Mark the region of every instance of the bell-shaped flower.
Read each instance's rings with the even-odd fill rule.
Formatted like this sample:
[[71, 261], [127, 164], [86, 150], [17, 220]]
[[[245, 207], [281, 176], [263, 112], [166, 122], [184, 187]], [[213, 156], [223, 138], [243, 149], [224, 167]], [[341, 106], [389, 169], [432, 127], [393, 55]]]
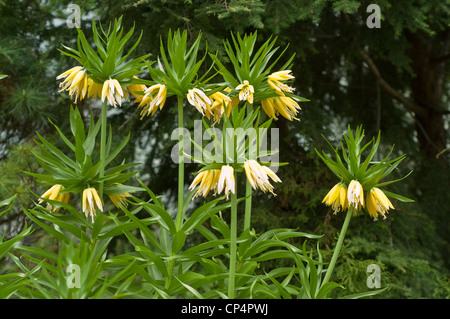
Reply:
[[274, 196], [273, 187], [269, 181], [269, 177], [276, 182], [281, 182], [281, 179], [269, 168], [265, 166], [260, 165], [257, 161], [253, 160], [247, 160], [244, 164], [244, 169], [248, 180], [253, 189], [258, 189], [258, 188], [264, 192], [270, 191]]
[[82, 211], [85, 213], [86, 217], [90, 215], [92, 219], [93, 222], [96, 215], [97, 209], [98, 209], [103, 212], [103, 207], [102, 202], [100, 198], [96, 189], [94, 188], [88, 188], [83, 190], [82, 199]]
[[158, 109], [162, 109], [165, 103], [167, 95], [167, 87], [162, 84], [155, 84], [146, 89], [138, 107], [143, 107], [141, 114], [141, 118], [147, 115], [154, 115]]
[[236, 88], [236, 90], [239, 90], [239, 100], [242, 101], [246, 101], [251, 104], [253, 104], [254, 92], [254, 87], [251, 85], [250, 84], [248, 80], [244, 80], [242, 84], [239, 84]]
[[197, 110], [203, 115], [205, 115], [205, 113], [211, 113], [211, 106], [212, 102], [211, 100], [204, 92], [197, 88], [192, 89], [188, 90], [187, 99], [190, 104], [196, 107]]
[[209, 120], [211, 116], [212, 115], [214, 123], [216, 123], [220, 121], [226, 110], [227, 114], [227, 117], [229, 117], [232, 109], [233, 108], [232, 99], [226, 95], [221, 92], [215, 92], [209, 96], [212, 102], [210, 109], [205, 111], [205, 115]]
[[61, 88], [59, 92], [64, 91], [68, 91], [72, 99], [73, 97], [75, 102], [80, 101], [86, 96], [88, 89], [88, 77], [82, 66], [76, 66], [66, 71], [59, 75], [56, 79], [64, 79], [64, 81], [60, 83], [60, 88]]
[[211, 190], [217, 193], [217, 188], [221, 170], [215, 169], [206, 170], [202, 171], [195, 177], [193, 181], [189, 187], [189, 190], [193, 190], [198, 184], [200, 184], [199, 188], [193, 198], [200, 196], [206, 197]]
[[[64, 186], [57, 184], [55, 184], [42, 195], [38, 202], [40, 205], [44, 200], [42, 199], [47, 199], [60, 202], [63, 203], [68, 203], [69, 197], [69, 193], [64, 193], [60, 194], [60, 192], [64, 190]], [[48, 209], [55, 212], [59, 210], [59, 208], [55, 207], [48, 203], [47, 205], [47, 209]]]
[[367, 193], [366, 200], [367, 209], [370, 216], [374, 218], [374, 220], [378, 220], [378, 215], [382, 215], [384, 219], [385, 219], [389, 209], [394, 209], [393, 205], [383, 191], [376, 187], [374, 187]]
[[292, 93], [294, 90], [294, 88], [289, 86], [282, 82], [282, 81], [294, 79], [295, 77], [289, 74], [292, 70], [285, 70], [281, 71], [275, 72], [268, 76], [268, 83], [271, 88], [275, 89], [278, 94], [282, 95], [286, 92], [287, 93]]
[[117, 107], [117, 103], [121, 107], [122, 99], [128, 97], [125, 93], [118, 80], [110, 78], [103, 83], [101, 98], [102, 102], [104, 102], [106, 97], [111, 106]]
[[342, 183], [338, 183], [329, 191], [325, 197], [322, 202], [329, 206], [331, 206], [334, 211], [335, 214], [340, 211], [343, 211], [349, 208], [349, 206], [347, 196], [347, 187], [346, 185]]
[[362, 185], [357, 181], [356, 180], [352, 180], [349, 185], [348, 187], [348, 191], [347, 196], [349, 205], [353, 204], [355, 210], [358, 210], [364, 207], [364, 193]]
[[224, 165], [221, 169], [218, 182], [217, 189], [217, 193], [219, 194], [224, 190], [228, 200], [228, 197], [230, 192], [234, 194], [235, 194], [235, 182], [234, 171], [233, 167], [228, 165]]

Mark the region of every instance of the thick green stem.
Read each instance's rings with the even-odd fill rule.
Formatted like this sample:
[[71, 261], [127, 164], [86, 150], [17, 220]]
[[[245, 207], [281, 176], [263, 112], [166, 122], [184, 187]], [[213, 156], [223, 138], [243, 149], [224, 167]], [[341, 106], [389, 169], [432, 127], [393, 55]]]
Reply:
[[[237, 232], [237, 190], [235, 190], [235, 193], [231, 193], [231, 209], [230, 232], [230, 259], [229, 272], [228, 295], [228, 299], [235, 299], [235, 282], [236, 262], [237, 244], [236, 246]], [[235, 181], [238, 175], [235, 172]]]
[[342, 246], [348, 226], [353, 213], [353, 203], [348, 210], [339, 237], [328, 268], [325, 275], [322, 285], [323, 285], [328, 282], [331, 276]]
[[[244, 231], [249, 230], [250, 230], [251, 224], [251, 220], [252, 198], [252, 188], [250, 183], [247, 178], [246, 181], [246, 195], [245, 193], [246, 198], [245, 203], [244, 224]], [[253, 111], [253, 105], [251, 104], [247, 104], [247, 116], [251, 116], [251, 115]], [[250, 156], [250, 147], [249, 145], [254, 141], [249, 141], [249, 143], [247, 147], [249, 147], [248, 160], [251, 159]], [[258, 146], [256, 147], [259, 147], [259, 143]]]
[[[100, 159], [101, 163], [99, 169], [99, 177], [102, 178], [104, 177], [105, 167], [104, 163], [106, 156], [106, 145], [107, 123], [107, 100], [106, 100], [102, 103], [101, 122], [101, 131], [100, 152]], [[103, 181], [101, 181], [99, 187], [99, 195], [102, 200], [103, 198]]]
[[178, 206], [176, 220], [176, 229], [179, 230], [181, 229], [184, 217], [184, 213], [183, 209], [184, 205], [184, 167], [183, 144], [183, 136], [181, 133], [184, 124], [183, 121], [183, 97], [178, 96], [178, 121], [179, 135], [180, 133], [179, 140], [179, 156], [178, 158], [179, 162], [178, 167]]
[[252, 188], [250, 183], [246, 178], [246, 195], [245, 206], [244, 225], [244, 231], [249, 230], [250, 230], [251, 224], [251, 219], [252, 199]]

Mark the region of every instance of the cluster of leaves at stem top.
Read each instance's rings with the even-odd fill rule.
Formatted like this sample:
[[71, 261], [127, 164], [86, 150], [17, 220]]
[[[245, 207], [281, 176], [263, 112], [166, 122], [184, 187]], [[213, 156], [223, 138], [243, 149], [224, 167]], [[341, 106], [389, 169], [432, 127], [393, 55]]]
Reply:
[[[127, 60], [138, 45], [142, 36], [142, 32], [130, 49], [125, 46], [130, 39], [134, 32], [134, 26], [124, 35], [121, 25], [122, 17], [115, 21], [113, 25], [109, 24], [108, 29], [104, 30], [100, 23], [100, 33], [94, 19], [92, 23], [93, 39], [96, 47], [96, 51], [87, 40], [82, 30], [78, 27], [77, 50], [63, 45], [65, 51], [59, 50], [64, 54], [77, 60], [89, 73], [90, 78], [96, 83], [101, 84], [111, 78], [118, 80], [123, 88], [139, 81], [135, 76], [142, 72], [142, 67], [145, 67], [146, 59], [151, 55], [145, 55], [131, 60]], [[128, 49], [125, 54], [123, 50]]]
[[[96, 124], [91, 113], [89, 128], [87, 132], [82, 118], [77, 108], [71, 106], [70, 111], [70, 124], [71, 132], [73, 136], [72, 140], [65, 136], [60, 128], [54, 124], [62, 140], [71, 152], [72, 156], [67, 155], [61, 150], [57, 148], [38, 133], [38, 139], [36, 143], [39, 147], [39, 151], [33, 153], [40, 165], [45, 170], [46, 174], [26, 172], [28, 174], [37, 178], [39, 182], [54, 185], [56, 184], [61, 185], [65, 188], [59, 192], [62, 194], [67, 193], [79, 194], [85, 189], [92, 187], [97, 188], [101, 182], [104, 184], [104, 193], [110, 196], [113, 196], [142, 189], [140, 188], [123, 184], [128, 181], [137, 172], [129, 172], [129, 170], [137, 165], [136, 163], [124, 163], [114, 166], [120, 152], [126, 145], [129, 139], [129, 135], [116, 147], [112, 149], [113, 141], [112, 130], [109, 128], [109, 134], [106, 145], [106, 156], [103, 164], [95, 152], [98, 141], [97, 138], [100, 128], [100, 119]], [[101, 163], [106, 168], [104, 176], [100, 178], [99, 169]], [[51, 200], [51, 204], [57, 207], [60, 203]]]
[[[362, 144], [365, 135], [362, 126], [358, 126], [353, 134], [349, 125], [348, 130], [348, 135], [343, 135], [347, 146], [345, 148], [342, 139], [340, 144], [343, 162], [338, 147], [334, 147], [327, 141], [336, 159], [334, 160], [322, 150], [322, 154], [316, 150], [317, 154], [334, 174], [343, 182], [348, 185], [353, 180], [358, 180], [365, 191], [377, 187], [383, 187], [399, 181], [407, 177], [412, 171], [405, 176], [399, 179], [381, 182], [381, 180], [386, 179], [405, 158], [404, 154], [394, 159], [388, 160], [393, 150], [393, 146], [388, 154], [381, 161], [375, 161], [374, 157], [377, 152], [380, 142], [381, 132], [379, 132], [376, 138], [372, 138], [368, 143]], [[412, 200], [391, 192], [383, 191], [389, 196], [398, 200], [407, 202], [411, 202]], [[362, 155], [364, 151], [370, 147], [371, 146], [369, 153], [363, 161]]]

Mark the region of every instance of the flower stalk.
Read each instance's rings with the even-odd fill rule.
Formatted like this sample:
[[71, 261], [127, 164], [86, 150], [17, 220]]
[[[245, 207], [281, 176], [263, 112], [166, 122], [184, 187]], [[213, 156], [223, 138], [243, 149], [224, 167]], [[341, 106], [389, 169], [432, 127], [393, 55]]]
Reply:
[[[235, 280], [236, 264], [237, 246], [236, 242], [237, 236], [237, 192], [235, 189], [235, 193], [231, 193], [231, 208], [230, 231], [230, 259], [229, 272], [228, 295], [228, 299], [235, 299]], [[235, 180], [237, 179], [236, 172], [235, 174]]]
[[[104, 161], [105, 163], [106, 153], [106, 145], [107, 123], [107, 105], [108, 101], [105, 99], [102, 103], [101, 122], [101, 132], [100, 153], [100, 158], [99, 177], [101, 180], [104, 176], [105, 168]], [[102, 180], [100, 183], [99, 190], [100, 198], [103, 198], [103, 192], [104, 184]]]
[[326, 284], [329, 280], [330, 279], [334, 269], [337, 259], [339, 256], [348, 226], [350, 222], [350, 220], [353, 214], [353, 205], [352, 203], [347, 211], [346, 217], [342, 226], [336, 246], [333, 253], [332, 258], [329, 265], [322, 283], [322, 286]]
[[[176, 219], [176, 229], [179, 230], [181, 229], [184, 217], [183, 207], [184, 205], [184, 167], [183, 144], [183, 135], [179, 135], [179, 144], [180, 150], [179, 148], [178, 167], [178, 203]], [[178, 96], [178, 128], [181, 130], [183, 127], [183, 104], [184, 100], [182, 96]]]

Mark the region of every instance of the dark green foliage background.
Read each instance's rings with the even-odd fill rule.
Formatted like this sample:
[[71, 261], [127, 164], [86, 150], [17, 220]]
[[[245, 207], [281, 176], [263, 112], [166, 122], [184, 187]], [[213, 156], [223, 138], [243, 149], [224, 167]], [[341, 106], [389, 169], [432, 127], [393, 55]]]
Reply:
[[[152, 58], [158, 57], [160, 37], [165, 38], [169, 29], [187, 29], [191, 40], [201, 31], [203, 36], [202, 46], [224, 56], [222, 40], [230, 37], [230, 32], [257, 32], [261, 43], [271, 35], [278, 36], [278, 45], [284, 47], [289, 44], [285, 59], [295, 52], [293, 72], [298, 93], [311, 101], [302, 104], [301, 122], [291, 122], [281, 119], [273, 124], [280, 129], [280, 160], [289, 163], [277, 172], [284, 183], [276, 185], [277, 196], [255, 193], [252, 225], [258, 232], [277, 227], [288, 227], [323, 235], [321, 246], [328, 261], [344, 218], [321, 203], [326, 193], [337, 181], [316, 155], [313, 148], [321, 150], [327, 147], [322, 135], [335, 144], [348, 126], [362, 124], [369, 138], [382, 131], [381, 157], [395, 144], [393, 156], [406, 153], [407, 157], [396, 174], [396, 179], [413, 170], [413, 174], [401, 183], [395, 184], [388, 189], [416, 200], [414, 204], [394, 202], [395, 209], [387, 219], [374, 222], [365, 213], [352, 219], [343, 250], [333, 280], [344, 284], [347, 294], [366, 290], [367, 266], [375, 262], [382, 268], [381, 285], [390, 289], [375, 298], [450, 298], [449, 267], [449, 193], [450, 186], [449, 163], [449, 137], [450, 1], [415, 1], [296, 0], [224, 0], [220, 1], [180, 0], [121, 0], [104, 2], [88, 1], [75, 1], [82, 9], [81, 29], [89, 36], [92, 16], [104, 24], [123, 15], [126, 31], [134, 24], [144, 33], [137, 55], [152, 53]], [[0, 82], [0, 200], [18, 194], [18, 208], [0, 219], [0, 234], [10, 238], [19, 232], [25, 220], [20, 212], [20, 205], [31, 208], [33, 197], [30, 192], [41, 193], [49, 185], [38, 185], [19, 170], [38, 171], [30, 151], [36, 130], [54, 143], [59, 143], [48, 117], [60, 127], [67, 127], [70, 101], [66, 94], [58, 94], [57, 75], [75, 64], [56, 50], [62, 45], [74, 46], [77, 31], [67, 27], [65, 21], [72, 12], [66, 10], [71, 1], [22, 1], [2, 0], [0, 4], [0, 73], [9, 75]], [[139, 175], [155, 194], [164, 195], [165, 204], [172, 205], [176, 197], [176, 165], [171, 161], [170, 152], [173, 145], [169, 135], [175, 127], [175, 100], [168, 99], [164, 108], [153, 117], [141, 120], [135, 104], [126, 103], [108, 116], [115, 135], [121, 137], [132, 131], [131, 141], [124, 155], [128, 161], [140, 161]], [[434, 107], [416, 98], [421, 89], [413, 84], [420, 74], [414, 59], [422, 47], [412, 45], [418, 37], [432, 44], [432, 53], [443, 75], [438, 118], [430, 127], [420, 122], [414, 111], [383, 88], [358, 53], [363, 48], [371, 57], [383, 79], [397, 92], [428, 110]], [[370, 3], [379, 4], [382, 14], [381, 29], [369, 29], [364, 22], [370, 14], [365, 10]], [[99, 104], [83, 100], [78, 106], [82, 110], [99, 114]], [[193, 108], [186, 108], [187, 127], [191, 125], [197, 114]], [[431, 128], [441, 126], [445, 135], [435, 139]], [[186, 172], [187, 183], [196, 167], [188, 164]], [[0, 273], [8, 272], [8, 264], [2, 264]], [[336, 297], [344, 291], [336, 289]]]

